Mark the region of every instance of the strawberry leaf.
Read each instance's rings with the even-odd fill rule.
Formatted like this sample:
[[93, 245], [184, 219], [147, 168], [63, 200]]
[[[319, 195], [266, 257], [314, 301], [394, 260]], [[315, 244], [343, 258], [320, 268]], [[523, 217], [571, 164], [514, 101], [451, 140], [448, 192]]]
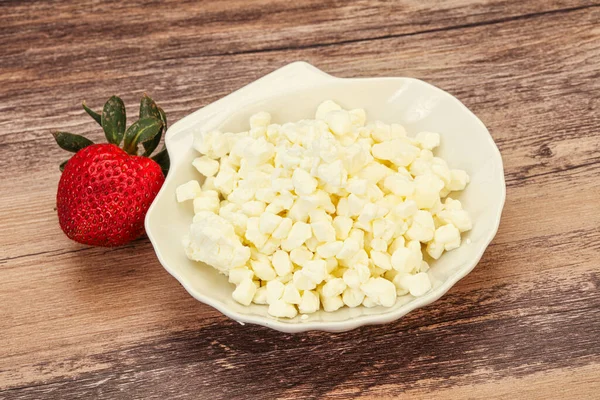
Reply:
[[148, 142], [154, 138], [162, 128], [162, 122], [154, 118], [145, 118], [137, 121], [130, 126], [125, 134], [125, 139], [124, 150], [130, 154], [137, 154], [137, 148], [138, 144]]
[[165, 113], [163, 109], [160, 107], [158, 107], [159, 112], [160, 114], [160, 118], [163, 124], [163, 130], [166, 132], [168, 126], [167, 122], [167, 118]]
[[158, 146], [160, 142], [162, 135], [163, 130], [162, 125], [160, 129], [160, 130], [152, 140], [145, 142], [142, 143], [145, 151], [144, 150], [143, 156], [148, 157], [152, 154], [152, 153]]
[[107, 139], [109, 143], [120, 145], [125, 132], [126, 120], [126, 115], [124, 103], [118, 96], [113, 96], [105, 103], [101, 117], [101, 124], [104, 130]]
[[[149, 157], [151, 153], [155, 150], [159, 143], [163, 132], [166, 132], [167, 128], [167, 120], [166, 115], [161, 107], [158, 108], [160, 119], [163, 124], [161, 130], [155, 138], [151, 142], [144, 143], [145, 153], [142, 155]], [[168, 171], [169, 166], [167, 165], [166, 171]], [[165, 177], [167, 172], [163, 171], [165, 175]], [[168, 159], [168, 154], [167, 157]]]
[[93, 144], [93, 142], [86, 138], [82, 136], [65, 132], [52, 132], [53, 136], [57, 143], [62, 149], [75, 153], [84, 148], [88, 146]]
[[[144, 94], [141, 100], [140, 105], [139, 118], [141, 119], [151, 117], [161, 121], [161, 116], [159, 108], [153, 100], [146, 94]], [[164, 125], [163, 125], [156, 136], [153, 139], [143, 143], [145, 151], [142, 155], [147, 157], [157, 148], [160, 142], [164, 129]]]
[[151, 117], [158, 119], [160, 119], [160, 115], [158, 107], [154, 101], [145, 93], [144, 94], [140, 103], [139, 118], [142, 119], [146, 118]]
[[163, 146], [162, 150], [151, 158], [158, 163], [165, 177], [167, 176], [168, 171], [170, 167], [170, 160], [166, 147]]
[[63, 172], [65, 168], [66, 165], [70, 159], [68, 160], [67, 160], [61, 163], [59, 167], [60, 171]]
[[86, 112], [89, 115], [101, 126], [102, 126], [101, 117], [101, 115], [88, 108], [85, 102], [85, 100], [82, 104], [83, 108]]

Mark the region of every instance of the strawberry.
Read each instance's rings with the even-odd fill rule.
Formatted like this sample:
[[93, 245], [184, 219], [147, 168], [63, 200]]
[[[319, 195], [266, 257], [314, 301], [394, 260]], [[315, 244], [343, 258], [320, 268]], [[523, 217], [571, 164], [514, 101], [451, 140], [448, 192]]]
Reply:
[[[169, 163], [167, 151], [163, 148], [155, 157], [148, 158], [158, 145], [167, 125], [165, 113], [145, 94], [141, 100], [139, 120], [125, 130], [126, 114], [122, 100], [115, 96], [108, 100], [101, 114], [96, 113], [83, 104], [84, 110], [103, 127], [108, 143], [96, 144], [81, 136], [65, 132], [52, 133], [61, 148], [76, 153], [71, 159], [61, 165], [62, 174], [57, 190], [57, 209], [60, 227], [69, 238], [83, 244], [111, 247], [126, 244], [144, 233], [144, 217], [150, 205], [163, 184]], [[141, 142], [144, 150], [143, 155], [138, 155], [138, 146]], [[119, 146], [124, 138], [123, 149]]]

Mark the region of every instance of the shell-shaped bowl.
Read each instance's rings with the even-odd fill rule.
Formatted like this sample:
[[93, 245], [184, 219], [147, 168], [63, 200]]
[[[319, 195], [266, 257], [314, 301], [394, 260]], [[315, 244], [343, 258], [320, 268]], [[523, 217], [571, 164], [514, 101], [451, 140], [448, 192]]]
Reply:
[[[285, 332], [320, 330], [336, 332], [349, 330], [363, 325], [384, 323], [396, 320], [413, 310], [437, 300], [475, 267], [497, 231], [505, 199], [505, 183], [501, 155], [485, 125], [456, 98], [444, 91], [420, 80], [402, 77], [380, 78], [336, 78], [304, 62], [295, 62], [279, 69], [180, 120], [168, 130], [165, 139], [171, 162], [170, 171], [162, 188], [148, 211], [145, 222], [146, 230], [161, 264], [196, 299], [215, 308], [237, 322], [257, 324]], [[189, 260], [184, 253], [182, 238], [188, 231], [193, 216], [192, 205], [176, 203], [175, 188], [191, 179], [201, 178], [190, 162], [197, 156], [192, 146], [194, 132], [200, 130], [247, 131], [248, 118], [257, 111], [269, 111], [277, 123], [314, 117], [316, 106], [326, 99], [332, 99], [347, 109], [365, 108], [368, 119], [402, 124], [411, 136], [422, 130], [441, 133], [442, 144], [434, 153], [447, 161], [450, 167], [466, 170], [471, 178], [470, 185], [457, 196], [473, 219], [473, 229], [463, 235], [463, 245], [432, 263], [428, 273], [433, 284], [432, 290], [418, 298], [407, 295], [399, 298], [393, 307], [343, 308], [331, 313], [320, 311], [305, 318], [277, 319], [268, 315], [266, 305], [242, 306], [230, 297], [235, 287], [212, 267]]]

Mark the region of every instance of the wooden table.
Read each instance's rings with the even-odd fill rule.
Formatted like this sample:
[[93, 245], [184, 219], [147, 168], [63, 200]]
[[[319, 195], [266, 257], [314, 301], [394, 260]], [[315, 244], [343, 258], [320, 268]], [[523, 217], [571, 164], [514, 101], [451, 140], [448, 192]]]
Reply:
[[[600, 2], [583, 0], [322, 1], [100, 1], [5, 1], [0, 4], [0, 287], [0, 399], [246, 398], [251, 399], [295, 398], [398, 397], [436, 399], [504, 398], [509, 399], [600, 398]], [[193, 299], [158, 263], [147, 237], [118, 249], [93, 248], [70, 242], [60, 231], [54, 206], [59, 169], [65, 153], [56, 147], [49, 132], [60, 128], [101, 140], [102, 132], [80, 107], [82, 99], [97, 108], [115, 92], [133, 109], [144, 91], [151, 93], [173, 121], [294, 60], [305, 60], [330, 73], [344, 77], [409, 76], [426, 80], [456, 95], [486, 123], [503, 155], [508, 189], [501, 229], [476, 269], [439, 301], [396, 322], [337, 334], [316, 332], [290, 335], [255, 326], [241, 326]]]

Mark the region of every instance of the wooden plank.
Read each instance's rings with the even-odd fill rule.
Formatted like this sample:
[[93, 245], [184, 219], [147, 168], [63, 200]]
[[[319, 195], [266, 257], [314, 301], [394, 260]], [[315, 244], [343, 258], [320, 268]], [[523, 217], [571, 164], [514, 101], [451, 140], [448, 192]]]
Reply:
[[[419, 32], [441, 30], [458, 26], [475, 25], [532, 15], [586, 7], [598, 3], [584, 0], [539, 0], [524, 2], [513, 0], [449, 0], [440, 4], [413, 0], [391, 2], [383, 0], [363, 0], [348, 2], [309, 0], [298, 2], [279, 0], [264, 0], [249, 2], [241, 0], [217, 1], [179, 1], [173, 0], [154, 2], [150, 8], [146, 2], [137, 1], [123, 2], [114, 0], [79, 6], [68, 2], [54, 1], [5, 2], [0, 5], [3, 17], [0, 37], [14, 39], [0, 41], [0, 54], [4, 55], [3, 68], [26, 74], [37, 67], [48, 68], [48, 60], [58, 65], [57, 58], [65, 61], [95, 59], [101, 64], [112, 64], [114, 58], [130, 59], [134, 55], [137, 62], [160, 59], [180, 59], [183, 55], [190, 57], [315, 46], [414, 34]], [[99, 66], [90, 64], [91, 71]]]
[[[336, 335], [318, 332], [295, 335], [285, 335], [264, 328], [241, 326], [232, 321], [204, 324], [191, 330], [174, 332], [147, 340], [141, 340], [123, 348], [112, 348], [100, 354], [72, 353], [64, 361], [67, 366], [92, 366], [99, 369], [89, 372], [78, 371], [77, 380], [66, 379], [9, 391], [17, 398], [38, 398], [51, 394], [57, 398], [110, 396], [125, 389], [129, 398], [167, 398], [185, 385], [187, 394], [202, 397], [210, 393], [220, 400], [244, 395], [252, 398], [297, 397], [319, 397], [349, 385], [358, 390], [376, 390], [377, 386], [393, 385], [388, 394], [399, 393], [416, 385], [422, 388], [450, 387], [531, 375], [542, 371], [584, 367], [599, 362], [596, 326], [588, 322], [600, 319], [600, 299], [597, 295], [599, 276], [565, 276], [560, 271], [524, 284], [520, 282], [492, 284], [469, 291], [454, 290], [441, 302], [411, 314], [399, 322], [381, 326], [367, 327]], [[60, 363], [41, 363], [37, 362], [38, 374], [51, 373]]]
[[[441, 400], [467, 399], [482, 398], [487, 399], [512, 400], [517, 396], [521, 398], [543, 398], [547, 399], [558, 398], [596, 399], [596, 394], [600, 388], [600, 383], [597, 378], [598, 370], [592, 366], [578, 368], [571, 368], [555, 371], [546, 371], [519, 378], [510, 377], [496, 381], [485, 381], [483, 376], [487, 371], [480, 371], [472, 383], [462, 386], [447, 387], [442, 380], [432, 379], [430, 386], [435, 388], [435, 398]], [[392, 384], [388, 387], [376, 387], [370, 390], [360, 393], [359, 397], [384, 399], [391, 398], [390, 392], [397, 393], [397, 389]], [[417, 399], [429, 399], [431, 390], [426, 386], [411, 388], [399, 394], [398, 398]], [[355, 393], [351, 390], [346, 391], [342, 389], [329, 396], [332, 398], [350, 395], [354, 397]]]
[[[63, 98], [67, 92], [71, 102], [58, 109], [62, 116], [84, 97], [91, 102], [102, 101], [107, 91], [139, 87], [139, 79], [150, 73], [154, 77], [141, 85], [149, 90], [162, 91], [180, 84], [170, 75], [157, 76], [168, 64], [186, 64], [189, 58], [204, 58], [211, 55], [260, 52], [271, 49], [307, 48], [326, 49], [337, 43], [349, 43], [366, 40], [368, 47], [377, 38], [409, 37], [422, 32], [443, 32], [457, 26], [474, 26], [517, 18], [524, 21], [528, 18], [566, 10], [586, 9], [600, 3], [581, 0], [528, 1], [504, 0], [451, 0], [433, 7], [418, 0], [397, 2], [375, 1], [341, 2], [331, 3], [313, 0], [299, 4], [281, 0], [274, 2], [243, 2], [246, 8], [240, 6], [240, 2], [193, 2], [182, 3], [162, 2], [155, 4], [156, 10], [135, 21], [113, 16], [140, 11], [140, 5], [133, 2], [103, 2], [95, 4], [93, 14], [77, 10], [77, 23], [73, 22], [72, 6], [63, 2], [41, 2], [4, 5], [3, 25], [0, 29], [0, 75], [4, 84], [0, 95], [0, 109], [38, 114], [45, 110], [19, 103], [16, 98], [26, 93], [36, 97], [42, 95]], [[192, 79], [202, 79], [205, 71], [199, 68], [195, 74], [188, 68], [185, 73], [176, 76]], [[231, 71], [246, 79], [254, 77], [245, 65], [242, 71]], [[74, 96], [70, 93], [75, 85], [86, 95]], [[218, 61], [209, 67], [225, 73]], [[263, 57], [273, 66], [273, 58], [267, 51]], [[141, 33], [148, 35], [146, 40], [138, 40]], [[120, 84], [126, 78], [128, 85]]]
[[[217, 46], [201, 40], [196, 49], [193, 40], [198, 34], [185, 25], [197, 3], [184, 3], [179, 12], [169, 13], [174, 28], [159, 27], [161, 49], [172, 35], [182, 40], [154, 60], [145, 54], [133, 66], [125, 54], [134, 44], [145, 50], [136, 27], [120, 27], [123, 40], [106, 51], [115, 56], [103, 59], [83, 45], [107, 43], [95, 35], [80, 45], [56, 43], [59, 35], [68, 40], [82, 28], [68, 21], [70, 8], [54, 2], [55, 13], [44, 12], [46, 4], [2, 3], [0, 11], [9, 11], [0, 39], [20, 30], [31, 37], [14, 41], [13, 52], [2, 52], [12, 44], [0, 40], [0, 128], [0, 165], [3, 169], [0, 246], [0, 398], [150, 398], [215, 397], [281, 398], [362, 396], [367, 397], [399, 396], [447, 398], [493, 396], [506, 399], [518, 393], [543, 399], [557, 393], [583, 398], [595, 395], [599, 364], [600, 301], [597, 256], [599, 252], [600, 139], [598, 106], [600, 51], [600, 11], [585, 1], [586, 8], [555, 13], [554, 8], [578, 7], [585, 2], [527, 2], [509, 11], [521, 19], [504, 21], [502, 6], [518, 3], [451, 1], [448, 20], [418, 11], [417, 2], [403, 2], [411, 8], [391, 16], [385, 39], [373, 40], [381, 16], [357, 28], [357, 32], [343, 32], [354, 20], [395, 5], [363, 2], [337, 4], [336, 14], [360, 10], [347, 21], [306, 22], [307, 37], [290, 40], [292, 14], [321, 6], [270, 2], [282, 17], [282, 32], [242, 37], [264, 28], [264, 20], [221, 9], [223, 3], [211, 3], [201, 20]], [[486, 122], [503, 153], [509, 193], [500, 232], [477, 268], [440, 301], [397, 322], [336, 335], [321, 333], [286, 335], [253, 326], [242, 327], [192, 299], [157, 263], [146, 238], [120, 249], [91, 248], [71, 243], [60, 233], [53, 210], [58, 163], [65, 155], [53, 147], [47, 131], [56, 127], [102, 136], [75, 106], [82, 97], [97, 105], [109, 93], [120, 90], [131, 105], [143, 89], [150, 90], [174, 120], [275, 68], [295, 59], [306, 59], [329, 72], [345, 76], [409, 75], [425, 79], [457, 95]], [[225, 21], [233, 17], [242, 28], [225, 38]], [[26, 45], [43, 34], [41, 46], [27, 54]], [[104, 27], [107, 20], [90, 21], [84, 13], [82, 25]], [[135, 4], [112, 5], [120, 13], [131, 11]], [[279, 40], [299, 48], [273, 50]], [[107, 14], [110, 7], [98, 2], [96, 12]], [[146, 15], [141, 27], [156, 21], [156, 15]], [[320, 46], [328, 40], [350, 42], [333, 46]], [[475, 25], [453, 30], [460, 15], [462, 25]], [[53, 64], [52, 52], [64, 56]], [[41, 107], [40, 94], [51, 101]], [[228, 47], [239, 54], [223, 55]], [[35, 242], [25, 242], [33, 231]], [[75, 59], [63, 58], [70, 50]], [[44, 24], [58, 29], [49, 33]]]

